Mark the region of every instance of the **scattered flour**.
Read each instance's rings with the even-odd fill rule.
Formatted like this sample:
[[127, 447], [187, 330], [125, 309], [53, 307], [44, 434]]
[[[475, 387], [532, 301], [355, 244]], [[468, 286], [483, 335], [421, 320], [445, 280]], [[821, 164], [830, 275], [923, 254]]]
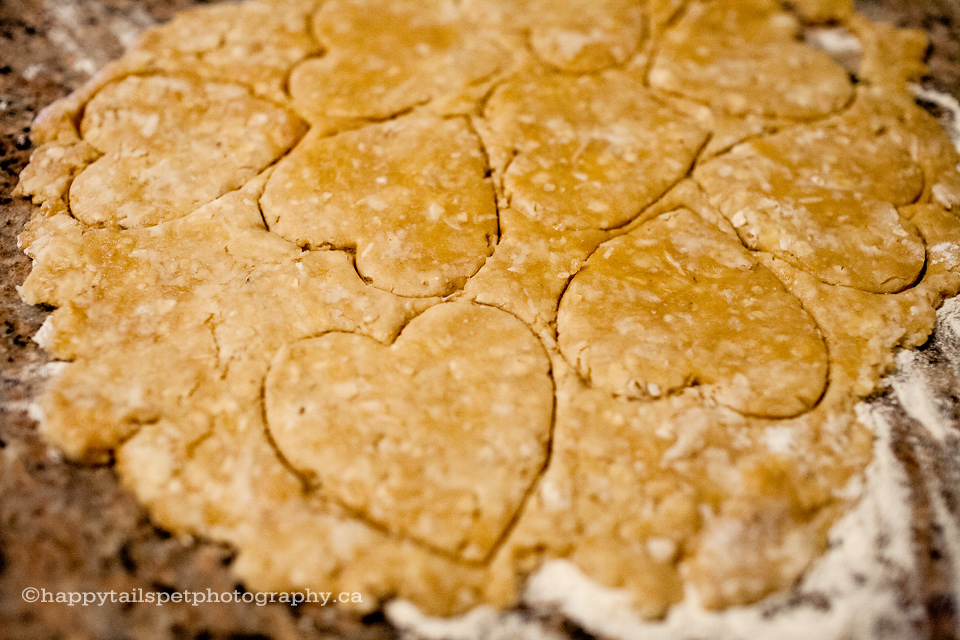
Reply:
[[125, 15], [112, 15], [98, 5], [70, 0], [45, 0], [44, 7], [52, 21], [47, 37], [62, 53], [74, 71], [88, 76], [92, 75], [113, 57], [104, 52], [93, 54], [93, 49], [85, 41], [89, 36], [89, 27], [81, 28], [81, 25], [97, 24], [103, 26], [107, 34], [113, 37], [125, 48], [132, 45], [141, 31], [155, 22], [149, 14], [141, 8], [137, 8]]
[[792, 640], [891, 637], [906, 639], [917, 637], [924, 611], [916, 597], [904, 607], [905, 586], [919, 581], [911, 530], [910, 484], [907, 476], [891, 449], [890, 425], [880, 407], [864, 403], [858, 406], [858, 415], [876, 434], [874, 460], [867, 469], [860, 502], [832, 528], [829, 549], [794, 590], [769, 597], [757, 605], [718, 612], [704, 611], [692, 592], [661, 621], [643, 621], [633, 613], [628, 593], [600, 586], [587, 578], [571, 563], [559, 559], [547, 563], [528, 580], [523, 602], [531, 613], [526, 625], [519, 622], [517, 612], [499, 614], [488, 608], [477, 609], [461, 617], [447, 620], [426, 617], [407, 601], [389, 604], [386, 614], [408, 637], [432, 640], [475, 640], [510, 637], [519, 640], [534, 640], [544, 637], [535, 617], [560, 613], [592, 633], [609, 638], [742, 640], [764, 637]]
[[941, 117], [941, 121], [955, 147], [960, 148], [960, 102], [952, 95], [931, 89], [918, 84], [911, 84], [910, 87], [916, 97], [921, 100], [934, 104], [944, 110], [945, 114]]

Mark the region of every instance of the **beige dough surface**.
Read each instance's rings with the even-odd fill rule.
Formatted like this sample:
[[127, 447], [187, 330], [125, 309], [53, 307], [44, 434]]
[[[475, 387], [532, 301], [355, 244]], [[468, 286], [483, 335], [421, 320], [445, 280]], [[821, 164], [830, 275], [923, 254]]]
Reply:
[[294, 114], [268, 101], [254, 97], [245, 86], [194, 82], [186, 79], [157, 76], [130, 76], [103, 89], [87, 104], [79, 127], [84, 140], [104, 155], [74, 179], [70, 189], [70, 209], [77, 219], [91, 226], [114, 224], [124, 227], [148, 226], [183, 216], [228, 191], [234, 191], [255, 176], [299, 139], [306, 129]]
[[403, 295], [440, 295], [452, 293], [480, 268], [498, 238], [495, 192], [485, 175], [486, 165], [480, 142], [464, 118], [442, 119], [438, 117], [409, 116], [328, 137], [305, 139], [294, 153], [282, 160], [268, 182], [261, 204], [265, 220], [273, 232], [301, 246], [313, 248], [329, 247], [348, 248], [356, 252], [357, 272], [375, 286]]
[[680, 391], [685, 387], [703, 385], [704, 395], [743, 413], [784, 418], [809, 410], [821, 396], [826, 384], [827, 351], [814, 322], [793, 295], [734, 238], [729, 237], [685, 208], [659, 217], [601, 245], [572, 280], [561, 301], [557, 324], [560, 351], [589, 383], [618, 396], [639, 399], [655, 398]]
[[[36, 338], [54, 358], [70, 362], [40, 400], [43, 435], [75, 460], [108, 461], [161, 527], [227, 542], [239, 551], [234, 567], [249, 590], [360, 591], [364, 613], [400, 597], [433, 614], [456, 615], [479, 605], [510, 608], [520, 601], [526, 576], [550, 559], [565, 558], [592, 580], [627, 592], [637, 613], [655, 619], [692, 591], [708, 609], [749, 604], [795, 583], [826, 548], [829, 528], [850, 506], [872, 450], [872, 436], [853, 410], [892, 365], [895, 348], [923, 344], [942, 300], [960, 290], [960, 160], [936, 120], [916, 105], [907, 84], [923, 72], [918, 34], [870, 23], [841, 0], [803, 0], [790, 13], [773, 0], [616, 0], [519, 3], [515, 0], [251, 0], [187, 13], [151, 31], [77, 93], [47, 108], [34, 124], [35, 151], [18, 189], [40, 206], [19, 240], [36, 265], [19, 291], [26, 302], [57, 307]], [[841, 23], [864, 47], [856, 83], [827, 55], [804, 46], [800, 31], [809, 22]]]
[[526, 37], [535, 56], [548, 65], [556, 69], [578, 73], [590, 72], [624, 64], [638, 51], [645, 39], [647, 7], [633, 0], [597, 0], [590, 2], [579, 0], [467, 0], [464, 4], [465, 12], [483, 22], [495, 24], [502, 37]]
[[823, 54], [797, 42], [800, 26], [796, 16], [783, 12], [777, 0], [745, 0], [736, 4], [727, 2], [693, 2], [675, 26], [666, 32], [649, 74], [650, 85], [665, 91], [699, 100], [719, 110], [741, 115], [751, 113], [805, 120], [830, 114], [841, 108], [854, 94], [846, 72]]
[[656, 99], [635, 74], [611, 71], [598, 75], [572, 76], [550, 73], [545, 76], [519, 74], [497, 87], [485, 106], [483, 130], [493, 168], [501, 175], [507, 202], [533, 220], [561, 229], [608, 229], [625, 224], [686, 174], [707, 135], [697, 124]]
[[327, 0], [313, 16], [312, 27], [315, 36], [328, 50], [326, 55], [306, 60], [292, 69], [289, 80], [290, 95], [296, 106], [319, 131], [355, 126], [358, 122], [386, 119], [428, 103], [435, 109], [456, 113], [459, 96], [482, 95], [490, 81], [512, 61], [509, 52], [500, 45], [496, 31], [473, 19], [456, 3], [449, 0]]
[[914, 283], [924, 265], [925, 253], [921, 237], [895, 208], [913, 202], [923, 190], [923, 173], [887, 129], [853, 131], [842, 122], [811, 131], [799, 126], [742, 144], [724, 155], [699, 167], [693, 175], [711, 195], [711, 200], [731, 222], [748, 248], [770, 252], [827, 282], [882, 293], [897, 292]]
[[294, 467], [316, 479], [316, 484], [346, 505], [363, 513], [386, 528], [470, 561], [487, 557], [546, 461], [553, 405], [548, 356], [530, 329], [514, 317], [497, 309], [465, 302], [436, 305], [410, 323], [389, 348], [368, 337], [347, 333], [331, 333], [294, 344], [277, 353], [267, 377], [265, 402], [268, 426], [277, 446]]

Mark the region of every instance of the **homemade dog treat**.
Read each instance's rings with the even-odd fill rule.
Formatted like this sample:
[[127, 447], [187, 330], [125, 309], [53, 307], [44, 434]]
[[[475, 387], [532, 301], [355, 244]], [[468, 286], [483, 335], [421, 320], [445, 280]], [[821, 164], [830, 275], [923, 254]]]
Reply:
[[[115, 462], [118, 474], [164, 528], [230, 542], [240, 552], [235, 567], [250, 589], [363, 592], [362, 611], [401, 597], [436, 615], [517, 603], [526, 578], [546, 561], [563, 557], [598, 584], [624, 589], [638, 613], [656, 618], [690, 591], [709, 609], [748, 603], [793, 584], [826, 547], [828, 529], [850, 507], [872, 451], [872, 433], [857, 420], [853, 405], [874, 391], [897, 346], [917, 346], [930, 334], [939, 302], [960, 290], [960, 159], [935, 119], [916, 105], [907, 83], [923, 71], [919, 35], [871, 24], [842, 2], [802, 1], [790, 13], [773, 0], [538, 2], [371, 0], [257, 0], [187, 13], [147, 34], [76, 94], [50, 106], [34, 124], [36, 150], [19, 187], [41, 207], [19, 240], [36, 265], [20, 291], [26, 302], [56, 307], [37, 338], [54, 357], [71, 361], [40, 401], [43, 433], [74, 459]], [[838, 21], [860, 40], [864, 53], [855, 77], [800, 39], [803, 21]]]

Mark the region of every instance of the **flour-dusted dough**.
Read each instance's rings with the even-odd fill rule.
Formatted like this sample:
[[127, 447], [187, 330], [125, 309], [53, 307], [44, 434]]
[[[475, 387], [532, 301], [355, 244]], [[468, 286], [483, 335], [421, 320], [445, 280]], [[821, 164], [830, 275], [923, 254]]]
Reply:
[[485, 138], [493, 165], [502, 176], [503, 186], [511, 206], [542, 224], [562, 229], [609, 229], [628, 222], [686, 174], [707, 136], [696, 123], [656, 99], [635, 74], [613, 71], [597, 75], [572, 76], [557, 74], [518, 76], [499, 85], [485, 106]]
[[737, 229], [746, 246], [770, 252], [828, 282], [883, 293], [899, 291], [915, 282], [925, 262], [924, 244], [914, 228], [903, 220], [895, 207], [913, 202], [923, 190], [923, 173], [902, 145], [907, 138], [897, 130], [896, 121], [865, 126], [861, 123], [842, 120], [835, 125], [814, 129], [791, 127], [773, 135], [748, 142], [697, 168], [695, 176], [711, 194], [713, 201]]
[[233, 84], [196, 83], [186, 79], [158, 76], [130, 77], [104, 87], [86, 106], [80, 128], [83, 139], [105, 155], [76, 177], [70, 188], [70, 209], [76, 218], [89, 225], [117, 224], [123, 227], [149, 226], [185, 215], [226, 192], [239, 188], [295, 143], [306, 129], [294, 114], [266, 100], [252, 96], [247, 88]]
[[528, 327], [506, 312], [464, 301], [434, 306], [405, 327], [398, 339], [388, 348], [369, 337], [333, 332], [291, 345], [277, 353], [266, 381], [267, 421], [277, 446], [293, 466], [312, 477], [323, 490], [391, 531], [406, 535], [466, 560], [483, 560], [492, 550], [546, 461], [554, 401], [547, 354]]
[[386, 119], [432, 101], [434, 107], [450, 102], [449, 109], [456, 113], [457, 97], [479, 87], [481, 96], [487, 83], [510, 62], [509, 53], [501, 47], [494, 31], [469, 18], [457, 4], [448, 0], [329, 0], [314, 14], [313, 29], [319, 41], [329, 48], [327, 55], [307, 60], [293, 69], [290, 78], [290, 94], [298, 110], [321, 131], [356, 125], [356, 121]]
[[495, 24], [502, 37], [506, 36], [527, 37], [534, 54], [545, 63], [555, 68], [572, 72], [585, 73], [625, 64], [639, 49], [644, 40], [647, 15], [643, 4], [630, 0], [595, 0], [591, 2], [575, 0], [465, 0], [465, 11], [481, 21]]
[[348, 248], [356, 252], [357, 271], [377, 286], [401, 295], [441, 295], [453, 292], [480, 268], [498, 238], [497, 211], [493, 187], [486, 175], [486, 160], [478, 139], [464, 119], [410, 116], [330, 137], [306, 138], [292, 155], [282, 161], [269, 181], [261, 204], [269, 229], [300, 246]]
[[310, 32], [307, 23], [320, 0], [305, 0], [296, 3], [260, 1], [236, 5], [209, 6], [178, 14], [171, 22], [146, 31], [127, 59], [140, 57], [139, 64], [146, 62], [157, 69], [175, 73], [186, 71], [203, 79], [215, 81], [227, 78], [250, 87], [257, 94], [280, 100], [285, 98], [284, 87], [292, 66], [307, 56], [322, 54], [323, 49]]
[[798, 43], [799, 22], [795, 17], [780, 10], [780, 4], [774, 0], [745, 0], [736, 4], [728, 2], [694, 2], [675, 27], [664, 35], [660, 51], [653, 64], [649, 78], [652, 85], [663, 90], [696, 99], [718, 109], [736, 114], [754, 114], [802, 119], [821, 117], [839, 110], [854, 94], [846, 72], [822, 53]]
[[793, 584], [827, 544], [827, 530], [848, 507], [871, 454], [871, 433], [857, 421], [853, 405], [875, 389], [897, 346], [916, 346], [930, 333], [937, 304], [960, 288], [959, 159], [934, 119], [916, 105], [906, 83], [922, 70], [917, 35], [869, 23], [840, 0], [805, 0], [796, 6], [805, 20], [838, 20], [861, 40], [864, 52], [856, 86], [837, 64], [798, 41], [800, 21], [775, 2], [737, 0], [531, 3], [485, 0], [255, 0], [188, 13], [149, 33], [81, 90], [44, 111], [33, 128], [37, 148], [18, 188], [41, 207], [19, 239], [36, 266], [20, 290], [26, 302], [56, 306], [38, 337], [53, 356], [71, 362], [39, 401], [44, 435], [75, 459], [109, 461], [162, 527], [226, 541], [239, 550], [235, 568], [251, 590], [361, 591], [365, 612], [398, 597], [438, 615], [519, 602], [525, 577], [549, 560], [564, 557], [593, 581], [623, 590], [640, 614], [656, 618], [690, 592], [711, 609], [749, 603]]
[[570, 283], [560, 303], [558, 319], [559, 349], [592, 384], [615, 395], [641, 399], [657, 397], [699, 385], [720, 403], [744, 413], [774, 417], [789, 417], [810, 409], [820, 397], [826, 385], [827, 351], [814, 322], [771, 272], [757, 262], [741, 244], [685, 209], [657, 218], [600, 246]]

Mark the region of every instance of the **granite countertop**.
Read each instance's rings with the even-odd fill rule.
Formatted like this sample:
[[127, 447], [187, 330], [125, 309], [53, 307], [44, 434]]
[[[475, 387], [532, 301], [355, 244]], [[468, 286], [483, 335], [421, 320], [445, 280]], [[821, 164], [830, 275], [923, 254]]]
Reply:
[[[238, 587], [229, 566], [234, 558], [229, 548], [208, 541], [176, 539], [152, 526], [143, 508], [120, 485], [111, 468], [81, 466], [65, 461], [43, 443], [26, 411], [29, 402], [42, 388], [47, 357], [31, 339], [48, 311], [23, 305], [14, 289], [29, 274], [30, 260], [17, 249], [16, 238], [32, 211], [31, 205], [10, 195], [30, 154], [29, 125], [39, 109], [74, 89], [106, 62], [118, 56], [140, 30], [191, 6], [209, 3], [201, 0], [0, 0], [0, 313], [0, 637], [19, 638], [257, 638], [390, 638], [396, 635], [378, 613], [360, 621], [329, 607], [240, 604], [201, 606], [171, 603], [162, 607], [146, 604], [72, 607], [25, 603], [20, 594], [26, 586], [56, 591], [162, 590], [231, 591]], [[924, 612], [916, 622], [918, 635], [936, 638], [958, 638], [957, 600], [950, 585], [956, 582], [943, 533], [934, 522], [925, 477], [945, 464], [892, 399], [888, 409], [896, 417], [895, 452], [916, 487], [913, 507], [915, 542], [925, 580], [904, 592], [905, 604]], [[929, 86], [960, 97], [960, 4], [955, 0], [863, 0], [859, 8], [872, 18], [925, 29], [931, 41]], [[960, 407], [958, 377], [945, 373], [942, 393]], [[960, 498], [944, 483], [953, 517], [960, 513]], [[932, 344], [921, 356], [937, 362], [938, 345]], [[576, 629], [566, 629], [574, 637], [590, 637]]]

